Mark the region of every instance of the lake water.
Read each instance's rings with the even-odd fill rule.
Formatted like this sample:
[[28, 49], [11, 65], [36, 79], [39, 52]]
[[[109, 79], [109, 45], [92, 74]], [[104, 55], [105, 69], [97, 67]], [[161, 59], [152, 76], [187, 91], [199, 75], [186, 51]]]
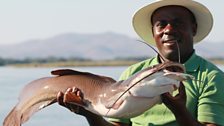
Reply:
[[[58, 68], [24, 68], [4, 67], [0, 67], [0, 84], [1, 88], [0, 97], [0, 123], [2, 124], [3, 121], [6, 116], [13, 107], [18, 101], [17, 99], [19, 94], [21, 90], [26, 84], [35, 79], [46, 76], [49, 76], [50, 71]], [[84, 117], [75, 114], [70, 112], [70, 111], [56, 104], [53, 105], [48, 107], [37, 113], [27, 122], [22, 126], [50, 126], [48, 125], [55, 126], [65, 126], [63, 125], [72, 126], [87, 126], [88, 124]], [[112, 77], [117, 80], [122, 72], [123, 71], [128, 67], [77, 67], [75, 68], [70, 68], [76, 70], [92, 72], [93, 73]], [[224, 66], [219, 66], [224, 72]]]

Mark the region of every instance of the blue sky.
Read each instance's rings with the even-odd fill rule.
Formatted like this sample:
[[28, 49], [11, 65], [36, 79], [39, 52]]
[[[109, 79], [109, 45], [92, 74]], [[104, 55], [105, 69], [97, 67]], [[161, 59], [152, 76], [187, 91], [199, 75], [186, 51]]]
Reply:
[[[137, 9], [146, 4], [153, 1], [151, 0], [0, 0], [0, 44], [11, 44], [16, 43], [23, 42], [30, 39], [43, 39], [55, 36], [56, 35], [66, 33], [100, 33], [109, 31], [123, 34], [127, 35], [131, 37], [137, 37], [137, 36], [132, 27], [131, 20], [134, 13]], [[223, 9], [221, 0], [196, 0], [206, 5], [210, 9], [213, 14], [215, 22], [213, 29], [211, 33], [205, 40], [213, 41], [216, 42], [220, 41], [224, 41], [224, 35], [222, 35], [223, 26], [222, 23], [224, 9]]]

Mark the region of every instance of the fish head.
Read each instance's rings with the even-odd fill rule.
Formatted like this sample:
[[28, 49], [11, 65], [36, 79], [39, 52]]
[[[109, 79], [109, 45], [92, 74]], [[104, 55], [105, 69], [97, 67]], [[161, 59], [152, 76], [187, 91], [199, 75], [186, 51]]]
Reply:
[[[126, 81], [129, 86], [135, 85], [140, 82], [143, 81], [147, 81], [153, 79], [151, 78], [159, 77], [165, 75], [171, 77], [173, 77], [170, 75], [182, 75], [181, 77], [183, 78], [179, 79], [178, 77], [179, 81], [183, 81], [180, 79], [184, 79], [183, 74], [178, 74], [181, 73], [185, 73], [185, 68], [182, 64], [173, 62], [163, 62], [165, 63], [158, 64], [147, 68], [140, 71], [136, 73]], [[171, 73], [172, 71], [172, 74], [164, 74], [167, 73]]]
[[185, 73], [185, 69], [183, 65], [179, 63], [171, 62], [166, 62], [159, 64], [143, 70], [138, 72], [134, 76], [129, 79], [132, 79], [128, 81], [131, 82], [128, 84], [130, 88], [128, 89], [131, 91], [129, 91], [132, 95], [140, 97], [154, 97], [162, 94], [168, 92], [172, 92], [178, 88], [179, 86], [180, 81], [183, 81], [188, 79], [189, 78], [193, 79], [192, 78], [194, 77], [190, 75]]

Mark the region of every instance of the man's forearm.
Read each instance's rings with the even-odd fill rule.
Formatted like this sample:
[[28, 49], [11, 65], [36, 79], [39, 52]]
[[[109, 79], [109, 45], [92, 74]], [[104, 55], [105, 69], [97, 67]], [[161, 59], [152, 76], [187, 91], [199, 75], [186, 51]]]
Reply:
[[132, 126], [128, 124], [125, 124], [117, 122], [118, 123], [114, 122], [109, 122], [103, 118], [104, 117], [91, 113], [89, 113], [86, 115], [85, 116], [90, 126]]
[[95, 115], [90, 116], [86, 117], [87, 120], [90, 126], [116, 126], [111, 123], [107, 121], [101, 116]]
[[214, 124], [207, 124], [199, 122], [198, 120], [193, 118], [190, 112], [185, 108], [184, 108], [180, 111], [173, 111], [174, 114], [177, 122], [180, 126], [218, 126]]

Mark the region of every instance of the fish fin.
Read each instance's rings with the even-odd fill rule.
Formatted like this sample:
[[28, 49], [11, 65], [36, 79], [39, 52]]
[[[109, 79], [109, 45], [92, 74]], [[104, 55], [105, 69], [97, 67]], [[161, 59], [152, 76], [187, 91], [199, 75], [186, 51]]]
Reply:
[[65, 69], [59, 69], [57, 70], [51, 71], [51, 74], [54, 75], [62, 76], [67, 75], [85, 75], [95, 77], [102, 80], [106, 82], [113, 83], [117, 81], [112, 78], [104, 76], [92, 74], [92, 73], [85, 72], [75, 71], [77, 70]]
[[31, 116], [36, 112], [56, 102], [56, 99], [52, 101], [43, 102], [36, 104], [23, 111], [17, 108], [17, 105], [14, 107], [4, 120], [3, 125], [4, 126], [22, 126], [20, 125], [27, 121], [28, 121]]
[[21, 113], [15, 109], [17, 108], [15, 107], [14, 107], [4, 120], [3, 125], [4, 126], [21, 126], [21, 121], [20, 123], [21, 119], [20, 121], [21, 115]]
[[66, 75], [78, 75], [84, 73], [82, 72], [81, 72], [69, 69], [60, 69], [52, 71], [51, 72], [52, 75], [57, 75], [61, 76]]
[[111, 83], [115, 83], [117, 81], [113, 79], [113, 78], [105, 76], [99, 76], [106, 82]]

